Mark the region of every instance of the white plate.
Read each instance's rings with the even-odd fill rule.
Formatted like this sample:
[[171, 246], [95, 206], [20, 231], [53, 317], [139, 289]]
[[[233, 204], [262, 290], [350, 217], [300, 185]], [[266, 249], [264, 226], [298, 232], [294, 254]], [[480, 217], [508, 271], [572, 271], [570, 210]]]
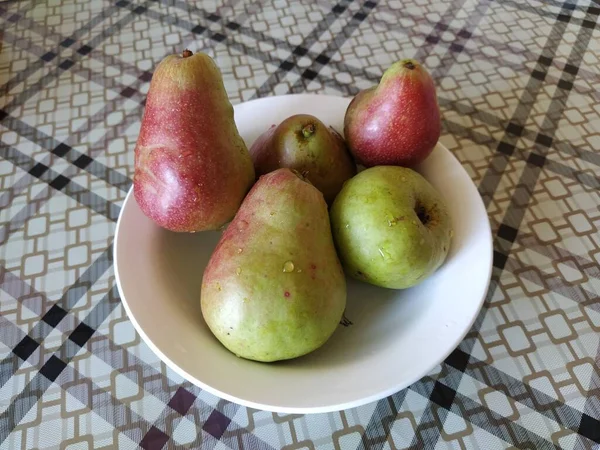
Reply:
[[[419, 286], [405, 291], [386, 290], [348, 279], [348, 302], [346, 315], [354, 324], [348, 327], [341, 326], [321, 349], [299, 359], [271, 364], [259, 363], [237, 358], [215, 339], [203, 321], [200, 308], [200, 288], [203, 271], [220, 236], [220, 232], [178, 234], [161, 229], [143, 215], [130, 191], [124, 203], [117, 226], [115, 241], [115, 264], [116, 280], [123, 304], [132, 323], [150, 348], [167, 364], [184, 378], [218, 396], [250, 407], [286, 413], [311, 413], [333, 411], [361, 405], [391, 395], [418, 380], [449, 355], [469, 330], [481, 306], [489, 284], [492, 264], [492, 239], [487, 213], [476, 188], [460, 164], [447, 149], [439, 145], [418, 170], [445, 196], [451, 212], [455, 233], [452, 247], [446, 263], [432, 276]], [[235, 106], [235, 119], [241, 134], [249, 146], [268, 126], [296, 113], [313, 114], [339, 131], [343, 130], [343, 117], [350, 99], [328, 96], [290, 95], [260, 99]]]

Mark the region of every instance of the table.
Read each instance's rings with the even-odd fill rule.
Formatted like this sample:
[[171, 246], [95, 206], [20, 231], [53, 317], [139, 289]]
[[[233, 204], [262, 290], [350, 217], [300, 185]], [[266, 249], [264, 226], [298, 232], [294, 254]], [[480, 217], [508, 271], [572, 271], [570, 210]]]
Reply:
[[[0, 2], [0, 449], [35, 448], [126, 448], [365, 449], [471, 449], [536, 448], [591, 449], [600, 444], [600, 207], [600, 47], [599, 6], [588, 0], [563, 3], [557, 0], [412, 0], [366, 1], [162, 0], [144, 1], [12, 0]], [[441, 140], [461, 162], [478, 187], [487, 208], [494, 235], [494, 271], [486, 303], [470, 333], [448, 359], [411, 387], [386, 399], [351, 410], [319, 415], [284, 415], [249, 409], [217, 398], [181, 379], [151, 352], [130, 324], [116, 291], [111, 248], [117, 217], [133, 176], [133, 151], [153, 67], [166, 55], [187, 48], [209, 52], [221, 69], [232, 103], [269, 95], [308, 92], [350, 96], [376, 83], [384, 70], [395, 60], [412, 56], [424, 63], [436, 81], [444, 128]]]

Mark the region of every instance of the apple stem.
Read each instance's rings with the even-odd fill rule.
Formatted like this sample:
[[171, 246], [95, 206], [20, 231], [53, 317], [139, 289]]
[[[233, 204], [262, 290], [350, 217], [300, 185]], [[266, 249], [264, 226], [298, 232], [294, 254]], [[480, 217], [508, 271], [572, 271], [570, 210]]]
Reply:
[[315, 127], [312, 123], [307, 125], [302, 129], [302, 133], [304, 137], [305, 138], [309, 138], [315, 131]]
[[420, 221], [423, 225], [427, 225], [430, 220], [430, 216], [427, 213], [425, 209], [422, 205], [418, 204], [415, 208], [415, 211]]
[[183, 59], [184, 58], [187, 58], [193, 55], [193, 52], [188, 49], [185, 49], [182, 54]]

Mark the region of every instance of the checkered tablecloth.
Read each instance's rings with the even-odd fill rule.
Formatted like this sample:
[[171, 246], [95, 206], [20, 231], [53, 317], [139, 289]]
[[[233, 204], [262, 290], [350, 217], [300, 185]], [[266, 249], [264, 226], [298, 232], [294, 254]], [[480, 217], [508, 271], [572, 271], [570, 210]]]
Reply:
[[[600, 45], [599, 6], [588, 0], [382, 0], [329, 2], [322, 0], [118, 0], [4, 0], [0, 8], [0, 449], [198, 448], [291, 449], [504, 449], [594, 449], [600, 444]], [[445, 128], [441, 140], [463, 164], [483, 197], [492, 225], [495, 246], [493, 280], [483, 309], [467, 337], [445, 362], [406, 390], [364, 407], [328, 414], [284, 415], [250, 409], [216, 398], [177, 376], [145, 345], [128, 320], [115, 288], [112, 247], [116, 221], [133, 174], [133, 153], [152, 70], [163, 57], [187, 47], [208, 52], [220, 66], [232, 103], [270, 95], [306, 92], [351, 96], [376, 83], [390, 63], [408, 56], [422, 61], [435, 79]]]

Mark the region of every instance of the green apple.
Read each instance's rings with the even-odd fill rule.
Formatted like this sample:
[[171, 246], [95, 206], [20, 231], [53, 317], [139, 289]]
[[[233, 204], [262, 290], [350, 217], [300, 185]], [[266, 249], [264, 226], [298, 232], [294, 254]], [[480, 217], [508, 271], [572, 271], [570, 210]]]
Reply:
[[412, 169], [395, 166], [377, 166], [365, 170], [346, 182], [333, 204], [330, 213], [333, 235], [340, 259], [350, 276], [378, 286], [396, 289], [408, 288], [419, 284], [439, 268], [447, 257], [453, 233], [448, 208], [439, 192], [422, 176]]

